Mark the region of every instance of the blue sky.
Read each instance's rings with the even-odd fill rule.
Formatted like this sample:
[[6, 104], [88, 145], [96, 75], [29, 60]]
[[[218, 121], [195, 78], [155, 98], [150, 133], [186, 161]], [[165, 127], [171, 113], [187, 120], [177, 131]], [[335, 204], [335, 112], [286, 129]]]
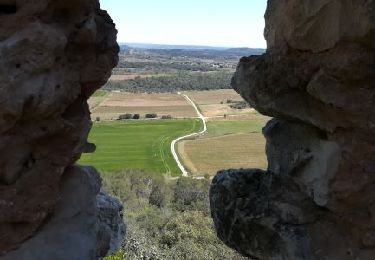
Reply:
[[265, 48], [266, 44], [263, 36], [264, 22], [264, 15], [267, 0], [101, 0], [101, 7], [109, 12], [116, 24], [119, 32], [118, 37], [118, 42], [147, 43], [203, 45], [231, 47], [242, 47]]

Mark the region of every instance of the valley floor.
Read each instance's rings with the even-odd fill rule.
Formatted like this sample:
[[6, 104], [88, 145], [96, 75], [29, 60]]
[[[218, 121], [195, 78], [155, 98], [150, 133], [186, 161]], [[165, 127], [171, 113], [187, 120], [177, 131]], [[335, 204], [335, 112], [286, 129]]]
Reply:
[[[97, 149], [96, 153], [83, 155], [79, 163], [86, 165], [92, 165], [102, 172], [108, 172], [126, 169], [139, 169], [164, 174], [168, 176], [180, 176], [181, 172], [173, 159], [170, 149], [170, 143], [175, 138], [199, 131], [202, 127], [192, 106], [182, 96], [176, 93], [150, 94], [139, 94], [119, 92], [101, 92], [97, 93], [89, 101], [93, 119], [100, 119], [100, 122], [95, 122], [88, 141], [96, 143]], [[261, 115], [251, 108], [239, 109], [233, 109], [227, 101], [234, 102], [243, 100], [240, 96], [232, 90], [198, 91], [185, 92], [196, 104], [208, 121], [208, 132], [201, 136], [178, 142], [177, 147], [177, 152], [182, 162], [189, 172], [194, 176], [214, 175], [218, 170], [228, 168], [266, 168], [266, 161], [264, 149], [265, 143], [261, 130], [268, 118]], [[127, 113], [139, 113], [141, 118], [147, 113], [155, 113], [160, 117], [167, 114], [172, 116], [172, 120], [116, 120], [120, 115]]]

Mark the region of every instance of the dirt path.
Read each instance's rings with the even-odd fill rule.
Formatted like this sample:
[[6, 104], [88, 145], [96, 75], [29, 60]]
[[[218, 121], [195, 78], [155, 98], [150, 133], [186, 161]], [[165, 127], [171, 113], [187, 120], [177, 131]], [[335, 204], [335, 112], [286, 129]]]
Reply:
[[206, 120], [204, 116], [201, 113], [194, 102], [185, 94], [178, 93], [178, 94], [183, 96], [192, 106], [195, 110], [198, 116], [201, 120], [203, 124], [203, 130], [199, 132], [190, 134], [174, 139], [171, 143], [171, 151], [174, 158], [176, 162], [182, 173], [182, 176], [187, 177], [188, 173], [185, 168], [180, 161], [175, 149], [176, 147], [176, 143], [184, 139], [204, 134], [207, 130]]

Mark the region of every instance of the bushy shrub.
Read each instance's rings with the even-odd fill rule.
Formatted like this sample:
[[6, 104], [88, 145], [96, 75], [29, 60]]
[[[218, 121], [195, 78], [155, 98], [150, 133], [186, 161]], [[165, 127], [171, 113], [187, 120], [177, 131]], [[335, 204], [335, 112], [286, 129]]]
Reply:
[[136, 120], [140, 119], [140, 114], [134, 114], [132, 119]]
[[126, 113], [128, 114], [123, 114], [119, 116], [119, 120], [128, 120], [133, 118], [133, 115], [131, 114]]
[[245, 101], [235, 101], [237, 102], [232, 102], [232, 104], [230, 104], [230, 107], [233, 109], [244, 109], [250, 107], [250, 105]]
[[160, 118], [165, 120], [172, 119], [172, 116], [170, 115], [164, 115]]
[[145, 118], [150, 119], [152, 119], [157, 118], [157, 114], [155, 113], [148, 113], [150, 114], [146, 114], [145, 117]]

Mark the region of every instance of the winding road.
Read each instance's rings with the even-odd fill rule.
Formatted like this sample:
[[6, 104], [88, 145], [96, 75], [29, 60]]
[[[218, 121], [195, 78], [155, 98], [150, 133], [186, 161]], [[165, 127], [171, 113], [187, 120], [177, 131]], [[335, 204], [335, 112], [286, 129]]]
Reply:
[[199, 132], [183, 136], [173, 140], [171, 143], [171, 151], [174, 158], [176, 162], [182, 173], [182, 176], [187, 177], [188, 173], [182, 164], [177, 154], [175, 149], [176, 143], [184, 139], [196, 136], [203, 134], [207, 131], [206, 119], [205, 118], [201, 113], [196, 105], [186, 94], [179, 93], [177, 94], [181, 95], [192, 105], [196, 112], [198, 116], [201, 120], [203, 124], [203, 130]]

